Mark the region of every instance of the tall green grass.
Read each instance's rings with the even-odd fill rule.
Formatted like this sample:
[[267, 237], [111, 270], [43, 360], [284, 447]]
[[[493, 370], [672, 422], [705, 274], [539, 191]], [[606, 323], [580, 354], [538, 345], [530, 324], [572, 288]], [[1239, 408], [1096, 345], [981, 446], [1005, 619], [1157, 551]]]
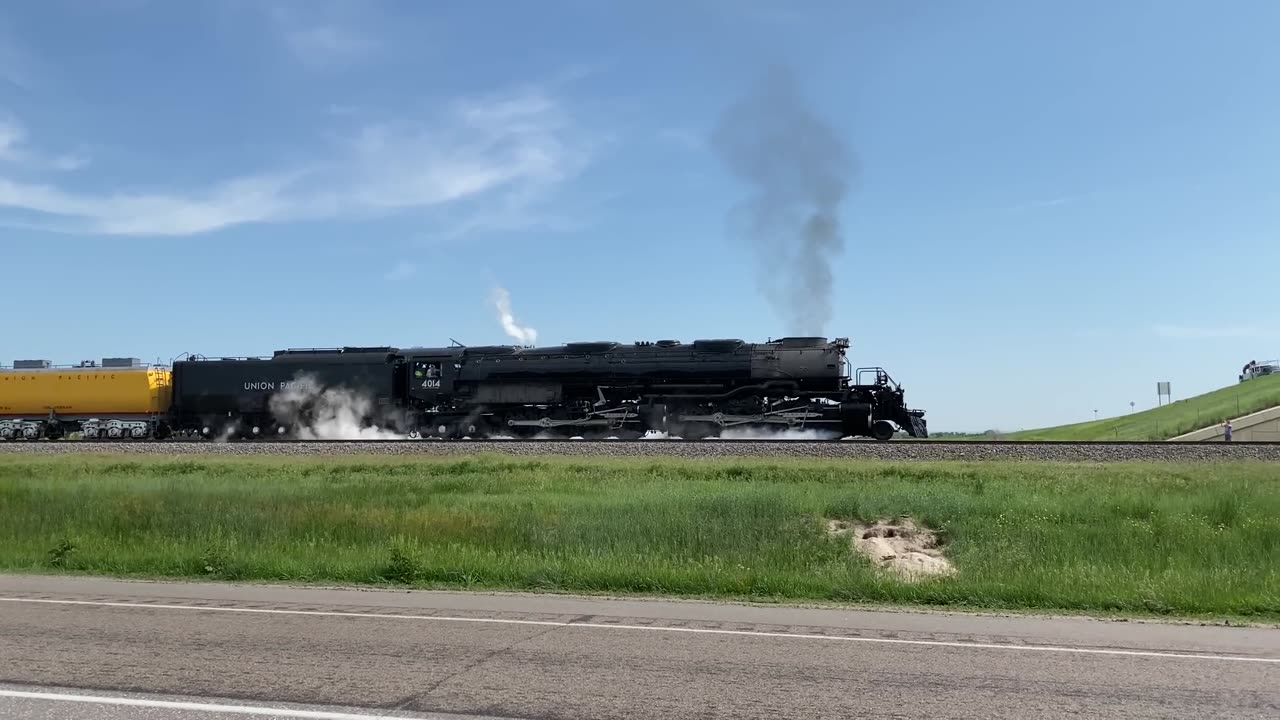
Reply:
[[[1156, 464], [897, 464], [870, 462], [528, 459], [219, 459], [0, 456], [0, 569], [144, 576], [408, 585], [904, 603], [973, 607], [1280, 617], [1280, 473], [1265, 464], [1162, 465]], [[845, 543], [825, 536], [825, 519], [871, 520], [906, 513], [939, 531], [958, 574], [911, 584], [874, 569]]]

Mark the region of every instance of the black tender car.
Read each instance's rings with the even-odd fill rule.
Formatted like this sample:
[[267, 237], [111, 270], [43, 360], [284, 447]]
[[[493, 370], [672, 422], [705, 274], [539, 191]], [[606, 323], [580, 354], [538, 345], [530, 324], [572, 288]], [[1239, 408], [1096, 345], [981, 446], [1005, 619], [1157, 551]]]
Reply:
[[173, 363], [172, 426], [179, 432], [213, 437], [286, 435], [293, 425], [311, 420], [307, 413], [339, 405], [348, 412], [363, 411], [355, 420], [362, 423], [380, 422], [395, 425], [404, 392], [404, 381], [400, 359], [392, 348], [345, 348], [329, 350], [283, 350], [268, 358], [193, 358]]

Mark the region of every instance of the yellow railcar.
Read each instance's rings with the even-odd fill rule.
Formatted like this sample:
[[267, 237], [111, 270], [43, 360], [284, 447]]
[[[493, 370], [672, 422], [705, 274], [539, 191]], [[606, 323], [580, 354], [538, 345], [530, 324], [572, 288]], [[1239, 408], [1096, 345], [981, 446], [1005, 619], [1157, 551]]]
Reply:
[[129, 437], [151, 436], [160, 417], [168, 412], [172, 395], [171, 369], [158, 367], [115, 367], [81, 366], [26, 369], [0, 369], [0, 438], [17, 438], [60, 437], [66, 432], [82, 431], [91, 436]]

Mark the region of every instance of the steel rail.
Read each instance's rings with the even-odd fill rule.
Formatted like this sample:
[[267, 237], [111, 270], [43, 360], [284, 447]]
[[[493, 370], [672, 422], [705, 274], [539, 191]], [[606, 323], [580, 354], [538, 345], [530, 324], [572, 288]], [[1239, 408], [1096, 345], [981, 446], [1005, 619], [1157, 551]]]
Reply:
[[863, 444], [875, 446], [911, 445], [961, 447], [1085, 446], [1089, 447], [1112, 446], [1243, 446], [1252, 447], [1280, 445], [1280, 441], [1189, 441], [1111, 440], [1080, 441], [1070, 440], [955, 440], [899, 439], [882, 441], [871, 438], [841, 439], [797, 439], [781, 438], [723, 439], [711, 438], [686, 440], [677, 438], [629, 439], [609, 438], [589, 439], [553, 438], [476, 438], [458, 439], [408, 438], [293, 439], [265, 438], [219, 441], [200, 438], [136, 439], [64, 439], [54, 440], [0, 440], [0, 447], [7, 445], [71, 444], [94, 445], [103, 444], [122, 445], [271, 445], [414, 444], [542, 444], [561, 443], [584, 444], [731, 444], [858, 445]]

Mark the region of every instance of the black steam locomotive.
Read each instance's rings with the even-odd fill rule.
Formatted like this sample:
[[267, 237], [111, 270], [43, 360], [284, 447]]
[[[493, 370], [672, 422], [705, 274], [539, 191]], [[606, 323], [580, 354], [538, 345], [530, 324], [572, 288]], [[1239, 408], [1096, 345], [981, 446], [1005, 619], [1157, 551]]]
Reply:
[[847, 338], [789, 337], [762, 343], [731, 339], [642, 342], [578, 342], [549, 347], [500, 346], [419, 348], [357, 347], [277, 351], [272, 358], [187, 359], [174, 363], [169, 427], [175, 432], [211, 437], [297, 436], [301, 429], [328, 424], [381, 428], [410, 437], [637, 437], [657, 432], [692, 440], [723, 435], [732, 430], [824, 430], [835, 436], [868, 436], [887, 441], [900, 429], [916, 438], [928, 437], [923, 411], [906, 408], [903, 391], [882, 368], [864, 368], [848, 373]]

